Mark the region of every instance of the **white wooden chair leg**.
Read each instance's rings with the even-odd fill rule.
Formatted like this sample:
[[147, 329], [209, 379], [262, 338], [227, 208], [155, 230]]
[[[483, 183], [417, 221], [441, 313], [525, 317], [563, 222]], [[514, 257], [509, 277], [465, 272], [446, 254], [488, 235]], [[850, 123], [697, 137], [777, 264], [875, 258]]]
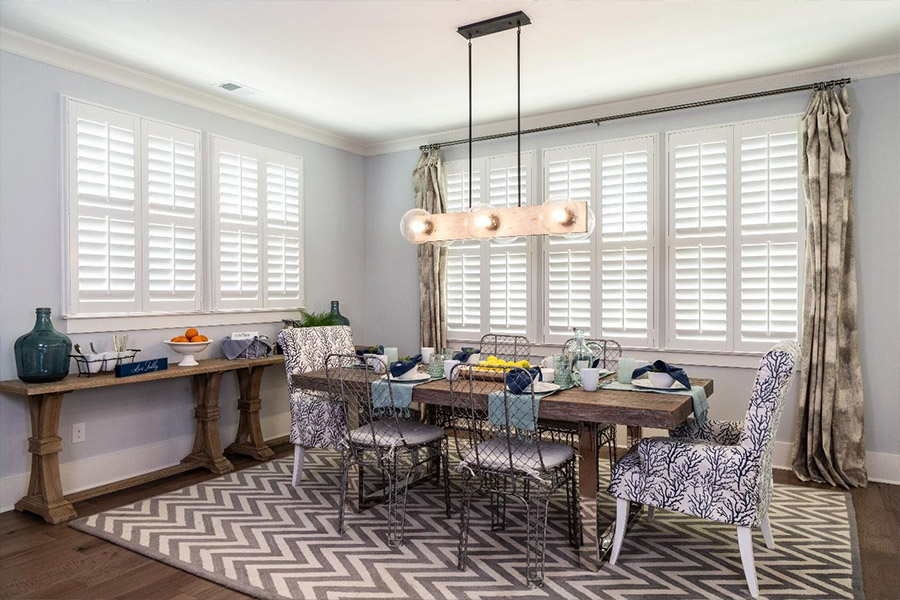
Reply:
[[750, 527], [737, 526], [737, 532], [738, 540], [743, 567], [748, 586], [750, 593], [753, 598], [758, 598], [759, 594], [757, 578], [753, 555], [752, 534]]
[[305, 455], [305, 448], [299, 445], [295, 445], [294, 458], [293, 472], [292, 485], [296, 486], [300, 485], [302, 477], [304, 459]]
[[656, 506], [648, 505], [647, 520], [648, 522], [652, 522], [654, 520], [655, 510]]
[[760, 521], [760, 526], [766, 545], [768, 549], [775, 549], [775, 545], [773, 537], [771, 531], [768, 515]]
[[615, 565], [617, 561], [623, 542], [629, 514], [630, 506], [630, 501], [626, 499], [617, 498], [617, 503], [616, 524], [612, 551], [610, 557], [610, 564]]

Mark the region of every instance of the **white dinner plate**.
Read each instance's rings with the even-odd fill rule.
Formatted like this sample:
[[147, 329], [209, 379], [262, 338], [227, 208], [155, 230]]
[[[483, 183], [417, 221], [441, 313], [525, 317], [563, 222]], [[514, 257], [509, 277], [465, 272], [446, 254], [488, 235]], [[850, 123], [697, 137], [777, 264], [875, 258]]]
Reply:
[[637, 387], [655, 390], [687, 390], [684, 385], [677, 381], [673, 382], [672, 386], [657, 386], [648, 378], [641, 378], [637, 379], [633, 379], [631, 383]]
[[393, 382], [419, 382], [427, 380], [431, 378], [427, 372], [419, 372], [412, 376], [396, 377], [390, 374], [390, 380]]
[[547, 393], [556, 391], [560, 389], [560, 385], [550, 382], [539, 381], [533, 383], [534, 393]]

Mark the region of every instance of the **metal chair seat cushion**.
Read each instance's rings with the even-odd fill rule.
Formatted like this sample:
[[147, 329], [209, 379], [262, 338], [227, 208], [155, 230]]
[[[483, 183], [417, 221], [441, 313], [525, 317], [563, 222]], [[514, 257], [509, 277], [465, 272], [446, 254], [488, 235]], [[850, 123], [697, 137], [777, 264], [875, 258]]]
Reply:
[[[471, 449], [460, 464], [460, 468], [478, 469], [506, 472], [517, 472], [537, 477], [545, 472], [556, 468], [573, 458], [574, 450], [571, 445], [515, 439], [495, 438], [478, 444], [476, 448]], [[540, 446], [540, 456], [537, 447]]]
[[360, 446], [371, 446], [376, 445], [382, 447], [394, 447], [403, 445], [412, 446], [418, 446], [439, 440], [447, 434], [441, 427], [410, 420], [400, 420], [386, 419], [372, 422], [350, 431], [351, 442]]

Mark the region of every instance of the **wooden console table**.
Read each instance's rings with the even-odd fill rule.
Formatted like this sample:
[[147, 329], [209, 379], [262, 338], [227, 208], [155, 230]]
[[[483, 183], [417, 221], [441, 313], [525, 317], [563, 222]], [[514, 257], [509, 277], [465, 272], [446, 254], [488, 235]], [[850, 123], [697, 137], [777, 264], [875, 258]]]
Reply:
[[[258, 460], [270, 459], [275, 454], [266, 444], [262, 435], [259, 415], [260, 405], [259, 390], [263, 370], [268, 366], [283, 362], [284, 357], [280, 355], [263, 358], [237, 360], [217, 359], [199, 361], [198, 366], [184, 367], [173, 364], [167, 370], [120, 378], [111, 373], [96, 374], [89, 377], [70, 376], [58, 382], [35, 384], [16, 380], [0, 381], [0, 391], [25, 396], [28, 400], [33, 434], [28, 439], [32, 462], [28, 493], [14, 505], [17, 510], [34, 512], [53, 525], [77, 517], [72, 503], [201, 467], [218, 474], [232, 472], [235, 466], [223, 455], [218, 432], [219, 404], [219, 388], [224, 372], [235, 371], [238, 378], [240, 397], [238, 401], [240, 416], [236, 439], [225, 451], [248, 455]], [[63, 397], [68, 392], [191, 376], [195, 407], [196, 432], [192, 451], [177, 465], [64, 496], [61, 484], [58, 455], [62, 448], [62, 439], [59, 435], [58, 426]]]

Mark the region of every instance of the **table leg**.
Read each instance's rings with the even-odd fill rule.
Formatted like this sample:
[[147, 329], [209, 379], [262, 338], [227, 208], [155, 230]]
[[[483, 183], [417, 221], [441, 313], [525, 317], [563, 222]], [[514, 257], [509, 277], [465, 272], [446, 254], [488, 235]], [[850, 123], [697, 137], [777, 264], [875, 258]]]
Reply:
[[218, 429], [219, 408], [218, 404], [219, 390], [223, 371], [200, 374], [192, 376], [192, 384], [195, 401], [195, 410], [196, 428], [194, 444], [191, 453], [183, 459], [181, 463], [195, 463], [217, 474], [224, 474], [234, 471], [234, 465], [223, 455], [220, 443]]
[[32, 512], [41, 516], [49, 523], [55, 524], [71, 520], [77, 516], [73, 505], [63, 497], [60, 475], [58, 454], [61, 450], [61, 438], [58, 434], [58, 426], [63, 394], [55, 393], [28, 397], [32, 429], [32, 436], [28, 439], [32, 462], [28, 493], [15, 504], [15, 510]]
[[262, 433], [259, 413], [261, 405], [259, 390], [264, 366], [257, 366], [247, 369], [240, 369], [236, 371], [238, 379], [240, 394], [238, 405], [240, 412], [238, 430], [234, 441], [225, 451], [243, 454], [258, 460], [266, 460], [273, 457], [275, 453], [265, 442]]
[[598, 538], [597, 503], [599, 491], [599, 482], [597, 444], [597, 425], [593, 423], [582, 423], [578, 425], [580, 462], [578, 463], [579, 491], [579, 502], [583, 537], [579, 552], [579, 563], [584, 567], [593, 570], [597, 570], [597, 542]]

